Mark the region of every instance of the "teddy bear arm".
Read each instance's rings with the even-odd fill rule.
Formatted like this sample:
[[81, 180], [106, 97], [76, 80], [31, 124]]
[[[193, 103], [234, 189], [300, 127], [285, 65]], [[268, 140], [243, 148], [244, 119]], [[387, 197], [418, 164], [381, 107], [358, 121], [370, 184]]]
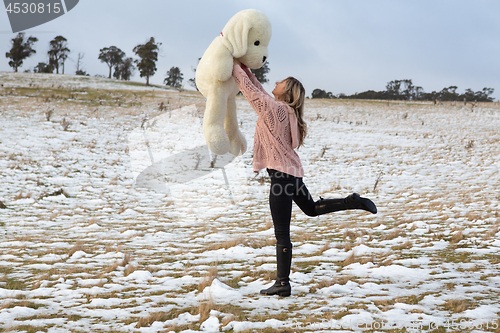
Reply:
[[221, 47], [213, 54], [213, 58], [218, 60], [212, 62], [211, 70], [212, 76], [216, 79], [220, 81], [226, 81], [232, 76], [233, 64], [233, 57], [225, 47]]

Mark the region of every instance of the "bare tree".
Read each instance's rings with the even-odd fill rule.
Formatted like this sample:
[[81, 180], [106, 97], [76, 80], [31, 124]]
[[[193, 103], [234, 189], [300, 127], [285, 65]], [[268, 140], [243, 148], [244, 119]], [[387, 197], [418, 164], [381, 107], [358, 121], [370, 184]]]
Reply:
[[86, 75], [86, 73], [83, 69], [82, 64], [82, 59], [84, 58], [85, 54], [80, 52], [79, 51], [78, 55], [76, 67], [76, 75]]

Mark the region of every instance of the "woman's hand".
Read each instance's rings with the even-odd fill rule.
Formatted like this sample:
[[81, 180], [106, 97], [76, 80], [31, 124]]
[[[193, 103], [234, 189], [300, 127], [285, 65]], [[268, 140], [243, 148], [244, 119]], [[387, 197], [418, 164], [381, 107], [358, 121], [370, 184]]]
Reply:
[[243, 70], [244, 70], [248, 77], [251, 77], [253, 75], [250, 71], [247, 66], [242, 63], [240, 64], [242, 65], [240, 65]]
[[245, 64], [241, 63], [239, 60], [235, 59], [233, 59], [233, 64], [239, 65], [242, 69], [247, 75], [249, 78], [253, 75]]

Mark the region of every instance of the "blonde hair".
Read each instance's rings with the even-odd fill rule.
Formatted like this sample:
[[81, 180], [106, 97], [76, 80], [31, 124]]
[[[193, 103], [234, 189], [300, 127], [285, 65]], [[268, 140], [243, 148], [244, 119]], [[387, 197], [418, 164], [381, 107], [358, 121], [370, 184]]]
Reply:
[[303, 86], [300, 81], [293, 77], [288, 77], [286, 80], [286, 84], [283, 93], [279, 96], [279, 100], [284, 102], [288, 104], [294, 111], [297, 118], [298, 125], [299, 131], [299, 143], [298, 148], [302, 145], [307, 134], [307, 125], [303, 118], [303, 113], [305, 98], [305, 90]]

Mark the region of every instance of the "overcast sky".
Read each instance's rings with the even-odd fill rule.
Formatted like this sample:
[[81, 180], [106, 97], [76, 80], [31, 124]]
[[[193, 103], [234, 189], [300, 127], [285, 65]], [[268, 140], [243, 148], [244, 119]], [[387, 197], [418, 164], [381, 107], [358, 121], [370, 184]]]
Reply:
[[[184, 87], [191, 89], [186, 80], [194, 77], [193, 69], [209, 44], [220, 32], [228, 20], [239, 10], [253, 8], [263, 11], [269, 18], [273, 27], [273, 34], [269, 48], [270, 82], [264, 87], [270, 91], [276, 81], [293, 75], [303, 82], [309, 95], [316, 87], [337, 94], [342, 93], [351, 94], [368, 90], [384, 90], [387, 82], [397, 79], [412, 79], [415, 85], [422, 86], [426, 93], [456, 84], [461, 94], [467, 87], [475, 91], [488, 87], [495, 89], [494, 98], [500, 99], [500, 1], [494, 0], [397, 0], [317, 0], [261, 0], [176, 0], [80, 0], [77, 6], [62, 17], [26, 31], [27, 35], [40, 39], [35, 45], [37, 54], [26, 60], [20, 71], [31, 69], [39, 62], [47, 62], [48, 42], [59, 34], [67, 38], [71, 53], [66, 65], [66, 73], [75, 74], [77, 53], [85, 53], [83, 65], [88, 74], [108, 75], [108, 66], [97, 59], [101, 48], [116, 45], [129, 56], [136, 58], [131, 50], [138, 44], [146, 42], [151, 37], [162, 43], [156, 74], [151, 78], [151, 83], [162, 84], [168, 70], [175, 65], [184, 73]], [[11, 31], [7, 15], [4, 11], [0, 16], [0, 71], [12, 71], [4, 55], [11, 47], [10, 40], [16, 36]], [[133, 80], [144, 81], [136, 70]]]

